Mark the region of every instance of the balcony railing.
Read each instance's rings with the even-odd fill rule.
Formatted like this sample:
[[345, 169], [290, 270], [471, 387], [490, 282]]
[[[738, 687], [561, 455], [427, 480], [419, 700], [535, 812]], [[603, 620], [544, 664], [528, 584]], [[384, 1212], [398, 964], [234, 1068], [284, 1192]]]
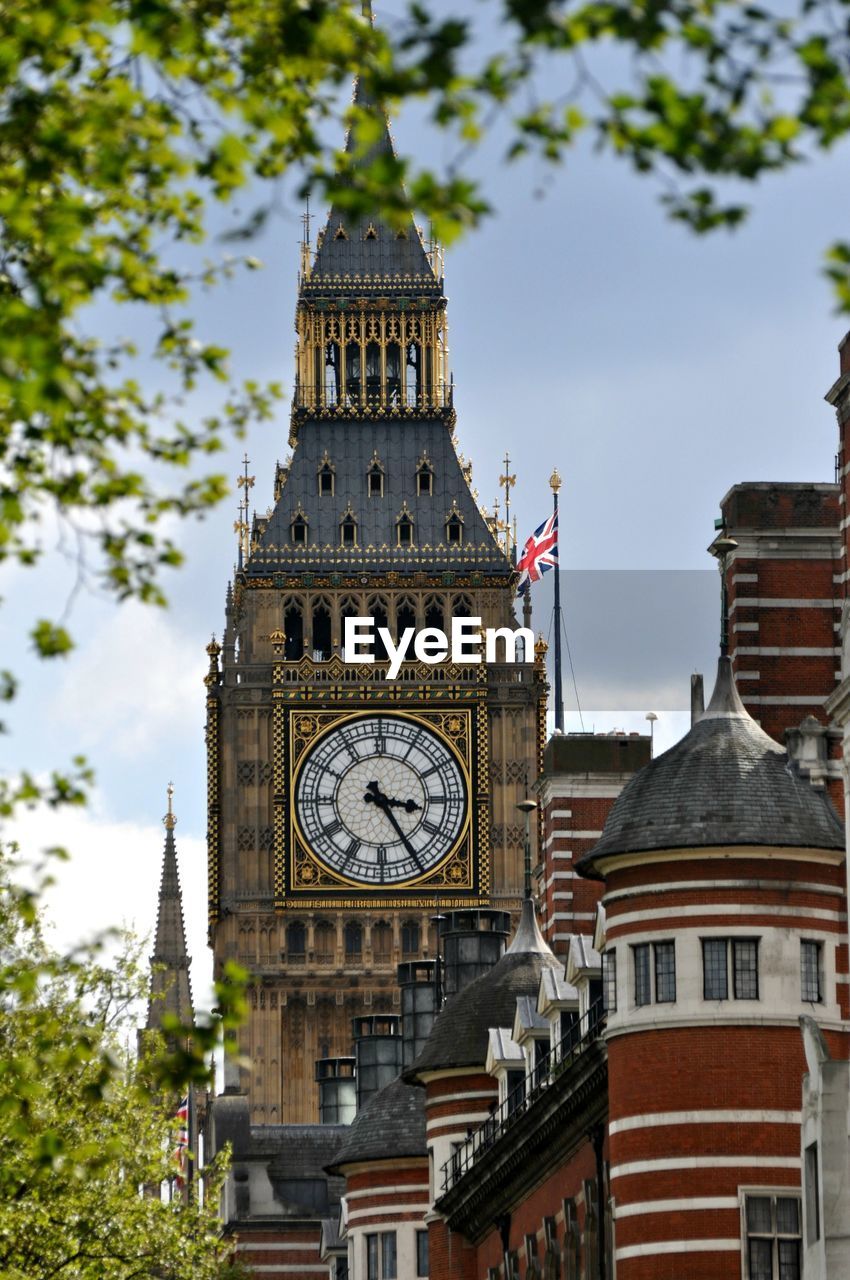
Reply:
[[505, 1100], [462, 1144], [455, 1148], [450, 1158], [442, 1167], [442, 1193], [446, 1194], [473, 1166], [478, 1159], [504, 1137], [529, 1110], [543, 1093], [598, 1039], [605, 1025], [605, 1015], [601, 1000], [594, 1003], [584, 1017], [570, 1028], [559, 1042], [535, 1066], [531, 1074], [507, 1096]]
[[454, 383], [439, 383], [423, 388], [418, 392], [400, 385], [383, 390], [378, 382], [372, 387], [367, 380], [365, 388], [360, 383], [351, 383], [344, 389], [338, 388], [336, 382], [329, 382], [320, 387], [296, 385], [293, 395], [293, 408], [298, 411], [339, 413], [339, 415], [365, 413], [373, 414], [379, 411], [392, 414], [414, 413], [420, 415], [452, 408]]

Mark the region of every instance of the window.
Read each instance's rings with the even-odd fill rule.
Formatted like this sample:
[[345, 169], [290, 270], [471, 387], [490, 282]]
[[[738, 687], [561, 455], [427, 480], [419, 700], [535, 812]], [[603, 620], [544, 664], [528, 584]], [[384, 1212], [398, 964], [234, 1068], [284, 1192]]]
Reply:
[[384, 470], [375, 451], [371, 464], [367, 473], [367, 491], [369, 497], [382, 497], [384, 492]]
[[731, 952], [732, 972], [732, 990], [735, 1000], [753, 1000], [759, 998], [758, 961], [758, 939], [738, 939], [711, 938], [702, 940], [703, 956], [703, 991], [705, 1000], [725, 1000], [729, 998], [729, 960]]
[[397, 1280], [397, 1265], [396, 1232], [382, 1232], [381, 1237], [381, 1280]]
[[413, 535], [414, 527], [412, 518], [405, 514], [400, 517], [397, 522], [397, 544], [400, 546], [410, 546], [413, 542]]
[[704, 999], [709, 1000], [724, 1000], [728, 998], [727, 939], [703, 939], [703, 975]]
[[746, 1259], [746, 1280], [801, 1280], [800, 1202], [797, 1197], [752, 1194], [745, 1197]]
[[573, 1199], [565, 1199], [563, 1204], [565, 1231], [562, 1250], [563, 1270], [564, 1280], [579, 1280], [580, 1273], [581, 1240], [576, 1205]]
[[650, 949], [649, 944], [642, 944], [632, 947], [634, 967], [634, 998], [636, 1006], [643, 1006], [651, 1003], [650, 968]]
[[427, 1230], [418, 1230], [416, 1233], [416, 1273], [417, 1277], [428, 1277], [429, 1271], [429, 1263], [428, 1234]]
[[585, 1203], [584, 1238], [584, 1254], [585, 1280], [597, 1280], [599, 1272], [599, 1228], [597, 1194], [597, 1188], [595, 1180], [585, 1179], [583, 1184]]
[[340, 529], [340, 541], [343, 546], [357, 546], [357, 522], [353, 514], [347, 513], [341, 522]]
[[303, 637], [303, 618], [300, 608], [296, 603], [292, 603], [287, 609], [284, 615], [284, 656], [287, 661], [298, 661], [303, 655], [304, 650]]
[[462, 541], [463, 523], [459, 515], [453, 514], [446, 520], [446, 541], [450, 544], [460, 544]]
[[406, 921], [402, 923], [401, 932], [401, 948], [403, 956], [418, 956], [420, 949], [420, 930], [418, 922], [414, 921]]
[[607, 949], [602, 956], [603, 994], [603, 1009], [607, 1013], [616, 1011], [617, 1005], [616, 964], [616, 951]]
[[371, 935], [373, 955], [376, 962], [386, 964], [390, 963], [392, 959], [393, 945], [392, 926], [385, 922], [379, 922], [372, 927]]
[[806, 1209], [806, 1244], [814, 1244], [820, 1237], [819, 1173], [818, 1146], [817, 1142], [806, 1147], [804, 1159], [803, 1181]]
[[367, 1268], [367, 1280], [397, 1280], [397, 1266], [396, 1233], [392, 1232], [369, 1233], [365, 1236]]
[[732, 944], [733, 959], [734, 993], [735, 999], [759, 999], [758, 981], [758, 941], [750, 939], [733, 939]]
[[304, 924], [300, 922], [292, 922], [286, 928], [286, 945], [289, 961], [303, 962], [306, 954], [306, 929]]
[[292, 520], [290, 528], [290, 539], [293, 544], [302, 545], [306, 545], [307, 541], [308, 525], [307, 519], [302, 515], [296, 515]]
[[336, 933], [334, 925], [328, 921], [322, 920], [316, 923], [314, 933], [314, 946], [317, 963], [321, 965], [332, 965], [335, 959], [336, 945]]
[[654, 944], [655, 978], [655, 998], [657, 1003], [668, 1002], [676, 1002], [675, 947], [673, 940]]
[[417, 470], [417, 496], [432, 496], [433, 490], [433, 471], [428, 463], [422, 463]]
[[819, 1003], [823, 1001], [822, 957], [822, 944], [816, 941], [802, 939], [801, 944], [801, 998], [804, 1002]]
[[362, 929], [359, 923], [354, 921], [350, 921], [346, 923], [344, 931], [344, 945], [346, 957], [359, 957], [362, 951]]
[[325, 462], [318, 471], [318, 489], [320, 497], [333, 497], [334, 493], [335, 483], [334, 470], [330, 463]]
[[654, 1001], [658, 1003], [674, 1002], [676, 998], [675, 965], [675, 944], [672, 940], [649, 944], [640, 944], [632, 947], [635, 984], [635, 1006], [648, 1005]]
[[525, 1274], [526, 1280], [540, 1280], [540, 1271], [538, 1263], [537, 1248], [537, 1239], [535, 1234], [527, 1233], [524, 1238], [526, 1261], [526, 1267]]

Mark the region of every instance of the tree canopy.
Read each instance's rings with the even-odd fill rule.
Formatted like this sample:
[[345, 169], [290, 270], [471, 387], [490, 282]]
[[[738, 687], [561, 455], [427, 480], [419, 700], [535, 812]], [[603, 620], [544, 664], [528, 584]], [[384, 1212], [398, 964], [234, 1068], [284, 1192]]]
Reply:
[[228, 1247], [219, 1236], [218, 1191], [226, 1168], [222, 1159], [205, 1171], [206, 1196], [168, 1202], [157, 1191], [175, 1173], [176, 1101], [189, 1076], [208, 1078], [203, 1055], [218, 1039], [230, 1016], [221, 1014], [200, 1028], [192, 1053], [153, 1040], [141, 1060], [136, 1060], [133, 1018], [147, 985], [127, 941], [114, 958], [91, 946], [65, 955], [48, 945], [42, 924], [41, 888], [22, 889], [19, 871], [6, 855], [0, 858], [0, 1262], [0, 1273], [11, 1280], [43, 1280], [60, 1275], [72, 1280], [125, 1280], [142, 1275], [211, 1278], [229, 1274]]

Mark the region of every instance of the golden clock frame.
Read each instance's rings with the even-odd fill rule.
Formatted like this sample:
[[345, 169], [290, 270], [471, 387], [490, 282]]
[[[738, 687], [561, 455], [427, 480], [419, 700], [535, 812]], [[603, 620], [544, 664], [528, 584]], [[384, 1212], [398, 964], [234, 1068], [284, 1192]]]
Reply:
[[[310, 691], [275, 680], [273, 695], [274, 884], [276, 910], [329, 908], [408, 907], [414, 903], [442, 906], [484, 906], [490, 903], [489, 764], [486, 688], [463, 683], [444, 685], [438, 690], [421, 684], [385, 687], [376, 698], [374, 688], [367, 685], [335, 685], [322, 690], [321, 704]], [[468, 788], [469, 811], [463, 834], [450, 854], [426, 876], [398, 885], [374, 888], [334, 877], [298, 839], [292, 783], [297, 765], [306, 748], [331, 726], [381, 711], [419, 722], [442, 738], [462, 767]], [[303, 869], [309, 865], [314, 871], [305, 879]]]

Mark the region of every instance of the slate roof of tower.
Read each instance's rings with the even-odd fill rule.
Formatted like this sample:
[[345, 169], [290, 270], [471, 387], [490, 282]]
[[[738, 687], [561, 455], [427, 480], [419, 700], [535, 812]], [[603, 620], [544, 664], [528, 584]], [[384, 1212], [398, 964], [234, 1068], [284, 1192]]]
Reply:
[[[442, 281], [437, 281], [411, 213], [407, 216], [401, 230], [393, 227], [376, 212], [355, 216], [335, 204], [320, 235], [310, 277], [303, 282], [307, 293], [326, 293], [330, 284], [346, 293], [345, 285], [359, 285], [365, 280], [371, 283], [378, 277], [408, 281], [412, 289], [430, 296], [442, 294]], [[383, 108], [368, 96], [362, 81], [358, 78], [354, 93], [354, 105], [377, 116], [380, 126], [380, 136], [356, 163], [371, 164], [382, 155], [395, 159], [395, 153], [387, 118]], [[357, 147], [356, 130], [352, 127], [346, 140], [345, 152], [352, 157]]]
[[611, 854], [678, 848], [740, 845], [844, 849], [844, 831], [825, 792], [814, 789], [807, 778], [800, 775], [784, 751], [746, 712], [735, 687], [730, 658], [722, 657], [719, 663], [717, 682], [709, 706], [683, 739], [640, 771], [624, 788], [611, 810], [599, 842], [576, 864], [585, 874], [594, 875], [597, 860]]
[[166, 832], [159, 893], [154, 950], [150, 958], [152, 969], [150, 987], [150, 997], [146, 1025], [149, 1030], [161, 1027], [163, 1014], [168, 1013], [179, 1017], [184, 1024], [191, 1024], [194, 1020], [190, 974], [190, 958], [187, 953], [181, 891], [174, 835], [174, 820], [169, 803], [169, 813], [166, 818]]
[[398, 1077], [373, 1096], [356, 1116], [327, 1167], [330, 1172], [335, 1172], [344, 1165], [364, 1161], [422, 1156], [427, 1156], [424, 1101], [424, 1095], [421, 1089], [409, 1086]]
[[[258, 544], [246, 566], [247, 575], [261, 575], [279, 570], [291, 573], [310, 570], [414, 572], [469, 569], [489, 574], [508, 575], [511, 567], [487, 525], [470, 489], [446, 426], [438, 421], [400, 421], [386, 422], [337, 421], [307, 422], [301, 428], [288, 476], [271, 517], [261, 523]], [[317, 475], [326, 451], [338, 477], [334, 496], [319, 497]], [[376, 452], [385, 471], [383, 497], [367, 496], [367, 473]], [[340, 525], [350, 503], [358, 524], [356, 547], [340, 547]], [[416, 472], [424, 453], [433, 469], [433, 496], [417, 496]], [[412, 547], [397, 547], [397, 522], [405, 503], [414, 523]], [[446, 521], [455, 504], [463, 521], [462, 544], [446, 544]], [[301, 510], [308, 520], [307, 546], [290, 543], [291, 520]]]
[[492, 968], [460, 991], [448, 1002], [435, 1021], [432, 1030], [420, 1055], [404, 1073], [404, 1079], [413, 1083], [426, 1073], [456, 1068], [485, 1066], [491, 1027], [513, 1027], [517, 998], [523, 996], [536, 998], [542, 971], [546, 968], [562, 968], [562, 962], [553, 953], [540, 934], [532, 901], [525, 899], [519, 926], [510, 947]]

